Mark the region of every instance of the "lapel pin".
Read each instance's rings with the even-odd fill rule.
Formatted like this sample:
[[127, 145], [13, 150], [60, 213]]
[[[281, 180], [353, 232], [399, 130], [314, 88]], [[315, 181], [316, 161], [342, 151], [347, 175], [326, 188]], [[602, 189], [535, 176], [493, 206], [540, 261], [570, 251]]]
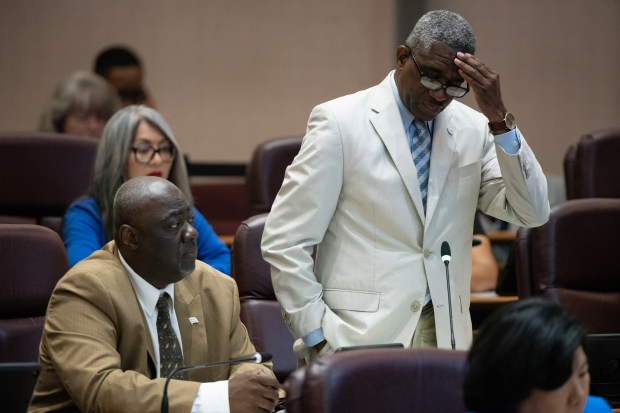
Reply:
[[189, 320], [191, 324], [198, 324], [199, 322], [197, 318], [195, 317], [189, 317]]

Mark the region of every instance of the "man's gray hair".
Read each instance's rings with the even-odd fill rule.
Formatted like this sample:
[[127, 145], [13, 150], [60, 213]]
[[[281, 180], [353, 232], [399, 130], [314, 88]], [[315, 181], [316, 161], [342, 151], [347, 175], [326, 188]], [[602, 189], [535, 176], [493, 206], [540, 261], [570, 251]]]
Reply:
[[476, 41], [474, 33], [470, 25], [463, 17], [456, 13], [444, 10], [435, 10], [426, 13], [419, 19], [406, 41], [406, 45], [413, 49], [428, 53], [434, 42], [440, 42], [445, 44], [455, 51], [474, 54], [476, 46]]

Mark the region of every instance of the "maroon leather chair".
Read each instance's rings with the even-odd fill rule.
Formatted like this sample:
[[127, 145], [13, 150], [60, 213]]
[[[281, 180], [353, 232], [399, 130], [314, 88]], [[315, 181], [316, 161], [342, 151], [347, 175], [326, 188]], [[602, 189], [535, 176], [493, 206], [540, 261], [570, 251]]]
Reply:
[[251, 215], [269, 212], [283, 181], [286, 168], [290, 165], [300, 149], [303, 137], [301, 136], [294, 136], [290, 137], [273, 139], [262, 143], [257, 146], [254, 151], [246, 172], [248, 195]]
[[86, 137], [78, 137], [61, 134], [32, 132], [33, 133], [0, 133], [0, 223], [27, 223], [43, 225], [51, 228], [60, 233], [62, 218], [65, 210], [71, 202], [86, 192], [91, 182], [98, 140]]
[[297, 366], [297, 358], [293, 351], [293, 338], [282, 317], [280, 306], [276, 299], [271, 280], [269, 264], [262, 259], [260, 243], [267, 214], [261, 214], [245, 220], [239, 227], [235, 236], [231, 252], [232, 277], [236, 280], [239, 290], [241, 310], [241, 320], [246, 325], [250, 338], [257, 350], [273, 354], [273, 369], [279, 381], [283, 382]]
[[518, 293], [521, 298], [539, 296], [558, 302], [580, 320], [589, 333], [620, 333], [620, 272], [615, 258], [620, 244], [620, 199], [587, 198], [567, 201], [552, 207], [549, 221], [543, 226], [529, 229], [523, 228], [518, 231], [516, 246], [516, 264]]
[[42, 333], [48, 301], [57, 282], [69, 268], [64, 245], [58, 234], [50, 229], [40, 225], [20, 224], [0, 224], [0, 297], [0, 362], [37, 362], [39, 345]]
[[200, 211], [210, 224], [217, 235], [222, 236], [233, 236], [242, 221], [250, 217], [249, 212], [245, 177], [226, 177], [192, 176], [190, 179], [190, 189], [192, 193], [195, 206]]
[[304, 368], [297, 370], [290, 375], [284, 386], [287, 394], [286, 405], [286, 413], [339, 413], [382, 412], [433, 413], [437, 412], [464, 413], [465, 409], [461, 391], [466, 355], [465, 351], [454, 351], [442, 349], [402, 349], [384, 348], [345, 351], [325, 357]]
[[564, 158], [564, 170], [566, 186], [567, 199], [591, 198], [595, 197], [602, 198], [620, 198], [620, 163], [617, 156], [620, 152], [620, 129], [602, 129], [584, 135], [577, 144], [570, 146]]

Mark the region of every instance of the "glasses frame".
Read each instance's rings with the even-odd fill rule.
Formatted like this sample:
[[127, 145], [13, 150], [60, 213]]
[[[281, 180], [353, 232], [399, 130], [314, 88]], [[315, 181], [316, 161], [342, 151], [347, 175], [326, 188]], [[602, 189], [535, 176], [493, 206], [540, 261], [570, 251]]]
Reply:
[[[150, 150], [152, 150], [152, 154], [149, 159], [149, 160], [145, 162], [138, 159], [137, 153], [139, 149], [147, 148], [144, 146], [134, 146], [130, 147], [130, 148], [134, 155], [135, 161], [141, 164], [146, 165], [151, 163], [154, 158], [156, 154], [159, 154], [161, 161], [165, 163], [169, 163], [173, 162], [176, 156], [176, 149], [174, 145], [164, 146], [157, 148], [149, 145]], [[171, 148], [171, 157], [167, 160], [162, 157], [162, 150]]]
[[[451, 85], [446, 85], [437, 79], [431, 77], [425, 74], [421, 69], [416, 60], [412, 50], [409, 46], [406, 46], [409, 52], [409, 54], [417, 69], [420, 75], [420, 84], [427, 89], [433, 91], [437, 91], [443, 89], [447, 96], [454, 98], [462, 98], [468, 93], [470, 89], [469, 84], [465, 81], [466, 88], [461, 86]], [[424, 78], [431, 82], [438, 82], [441, 86], [434, 89], [429, 87], [423, 83]], [[448, 92], [448, 88], [455, 88], [464, 91], [462, 95], [456, 96]]]

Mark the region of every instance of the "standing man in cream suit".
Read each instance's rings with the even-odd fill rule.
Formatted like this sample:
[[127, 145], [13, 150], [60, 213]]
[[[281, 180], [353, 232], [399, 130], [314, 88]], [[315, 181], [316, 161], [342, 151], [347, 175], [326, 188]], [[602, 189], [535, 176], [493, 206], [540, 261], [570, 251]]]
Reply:
[[[467, 349], [471, 343], [470, 290], [472, 231], [476, 210], [522, 226], [538, 226], [546, 222], [549, 212], [546, 179], [535, 157], [504, 104], [497, 74], [474, 56], [476, 39], [469, 24], [459, 15], [446, 11], [430, 11], [420, 19], [404, 44], [396, 48], [396, 67], [380, 85], [318, 105], [312, 111], [301, 150], [288, 170], [266, 223], [262, 244], [263, 257], [270, 263], [274, 288], [286, 322], [296, 339], [295, 352], [311, 360], [343, 346], [391, 343], [401, 343], [407, 347], [434, 346], [450, 348], [453, 333], [457, 349]], [[444, 240], [451, 244], [450, 299], [439, 248]], [[482, 114], [453, 99], [472, 91]], [[430, 165], [423, 155], [427, 152], [430, 141]], [[453, 327], [448, 313], [451, 304]]]

